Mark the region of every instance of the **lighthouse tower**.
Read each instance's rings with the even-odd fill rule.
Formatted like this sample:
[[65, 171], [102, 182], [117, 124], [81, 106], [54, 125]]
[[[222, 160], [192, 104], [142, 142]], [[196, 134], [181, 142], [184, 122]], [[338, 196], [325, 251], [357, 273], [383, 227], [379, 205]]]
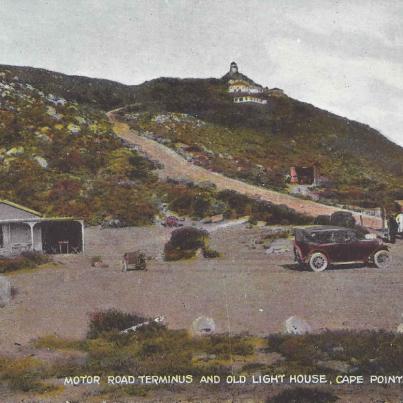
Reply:
[[231, 62], [230, 67], [230, 74], [234, 74], [238, 73], [238, 67], [236, 62]]

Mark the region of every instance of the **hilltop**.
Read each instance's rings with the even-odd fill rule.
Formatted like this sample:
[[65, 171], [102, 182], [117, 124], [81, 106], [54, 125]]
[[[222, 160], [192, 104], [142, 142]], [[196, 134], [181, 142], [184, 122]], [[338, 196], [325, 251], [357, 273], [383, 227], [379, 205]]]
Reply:
[[133, 87], [109, 80], [92, 78], [81, 76], [68, 75], [39, 68], [5, 65], [0, 65], [0, 72], [7, 73], [7, 77], [30, 85], [45, 93], [49, 93], [64, 98], [68, 101], [76, 102], [82, 104], [91, 105], [106, 111], [110, 110], [117, 107], [132, 103], [134, 99]]
[[[158, 78], [133, 87], [111, 81], [66, 75], [27, 67], [2, 66], [0, 71], [8, 70], [10, 74], [18, 77], [19, 81], [33, 86], [39, 90], [91, 108], [99, 113], [121, 107], [121, 117], [145, 135], [150, 136], [184, 154], [196, 163], [233, 177], [266, 187], [288, 191], [290, 166], [319, 166], [322, 183], [315, 191], [316, 196], [325, 201], [365, 206], [390, 205], [392, 200], [403, 197], [402, 191], [403, 183], [403, 149], [367, 125], [344, 118], [287, 96], [272, 96], [265, 89], [261, 96], [267, 103], [263, 105], [251, 103], [235, 104], [228, 90], [229, 82], [235, 76], [227, 73], [221, 78], [198, 79]], [[253, 80], [238, 71], [235, 78], [255, 84]]]
[[344, 118], [287, 96], [271, 96], [264, 92], [262, 96], [268, 103], [264, 105], [252, 103], [235, 104], [228, 90], [229, 75], [219, 79], [175, 79], [163, 78], [150, 81], [136, 88], [136, 102], [121, 114], [133, 127], [161, 141], [180, 152], [189, 150], [188, 157], [210, 169], [260, 185], [283, 190], [288, 189], [287, 178], [291, 166], [318, 166], [322, 180], [321, 185], [316, 190], [316, 196], [325, 201], [372, 207], [391, 204], [392, 199], [403, 196], [397, 189], [402, 188], [403, 160], [403, 149], [372, 128], [367, 125]]

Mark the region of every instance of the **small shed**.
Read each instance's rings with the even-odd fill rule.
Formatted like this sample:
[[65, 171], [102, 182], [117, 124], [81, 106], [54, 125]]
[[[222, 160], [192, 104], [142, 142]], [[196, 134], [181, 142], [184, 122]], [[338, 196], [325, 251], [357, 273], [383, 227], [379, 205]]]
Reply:
[[318, 164], [314, 164], [307, 166], [294, 166], [290, 167], [291, 184], [308, 185], [317, 185], [319, 176], [319, 168]]
[[40, 213], [15, 203], [5, 200], [0, 200], [0, 256], [11, 256], [20, 254], [25, 251], [36, 251], [49, 254], [84, 253], [84, 223], [82, 220], [69, 217], [45, 217]]

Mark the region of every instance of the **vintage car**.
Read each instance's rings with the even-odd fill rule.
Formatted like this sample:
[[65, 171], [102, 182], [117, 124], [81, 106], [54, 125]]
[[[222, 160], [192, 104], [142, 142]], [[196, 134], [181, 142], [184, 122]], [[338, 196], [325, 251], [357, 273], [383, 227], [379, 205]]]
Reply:
[[373, 263], [379, 268], [387, 268], [391, 262], [391, 257], [388, 246], [383, 243], [376, 235], [352, 228], [348, 228], [332, 226], [316, 226], [302, 229], [295, 229], [294, 253], [295, 259], [300, 265], [308, 265], [313, 271], [318, 272], [324, 271], [330, 264], [345, 263]]

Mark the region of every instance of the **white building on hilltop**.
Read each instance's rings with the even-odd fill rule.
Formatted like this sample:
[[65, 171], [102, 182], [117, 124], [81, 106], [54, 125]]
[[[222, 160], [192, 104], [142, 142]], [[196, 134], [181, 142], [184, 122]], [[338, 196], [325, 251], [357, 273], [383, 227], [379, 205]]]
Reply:
[[229, 87], [228, 92], [231, 93], [245, 93], [254, 94], [263, 93], [263, 88], [260, 86], [251, 84], [245, 80], [238, 79], [240, 80], [229, 80]]
[[249, 79], [245, 76], [238, 72], [238, 67], [236, 63], [232, 62], [230, 66], [230, 70], [229, 75], [231, 77], [228, 81], [228, 93], [235, 95], [233, 99], [233, 103], [253, 103], [266, 104], [267, 100], [263, 99], [261, 96], [264, 91], [263, 87], [259, 85], [254, 83]]
[[241, 96], [238, 96], [233, 98], [234, 103], [252, 103], [267, 104], [267, 100], [251, 95], [245, 95]]

